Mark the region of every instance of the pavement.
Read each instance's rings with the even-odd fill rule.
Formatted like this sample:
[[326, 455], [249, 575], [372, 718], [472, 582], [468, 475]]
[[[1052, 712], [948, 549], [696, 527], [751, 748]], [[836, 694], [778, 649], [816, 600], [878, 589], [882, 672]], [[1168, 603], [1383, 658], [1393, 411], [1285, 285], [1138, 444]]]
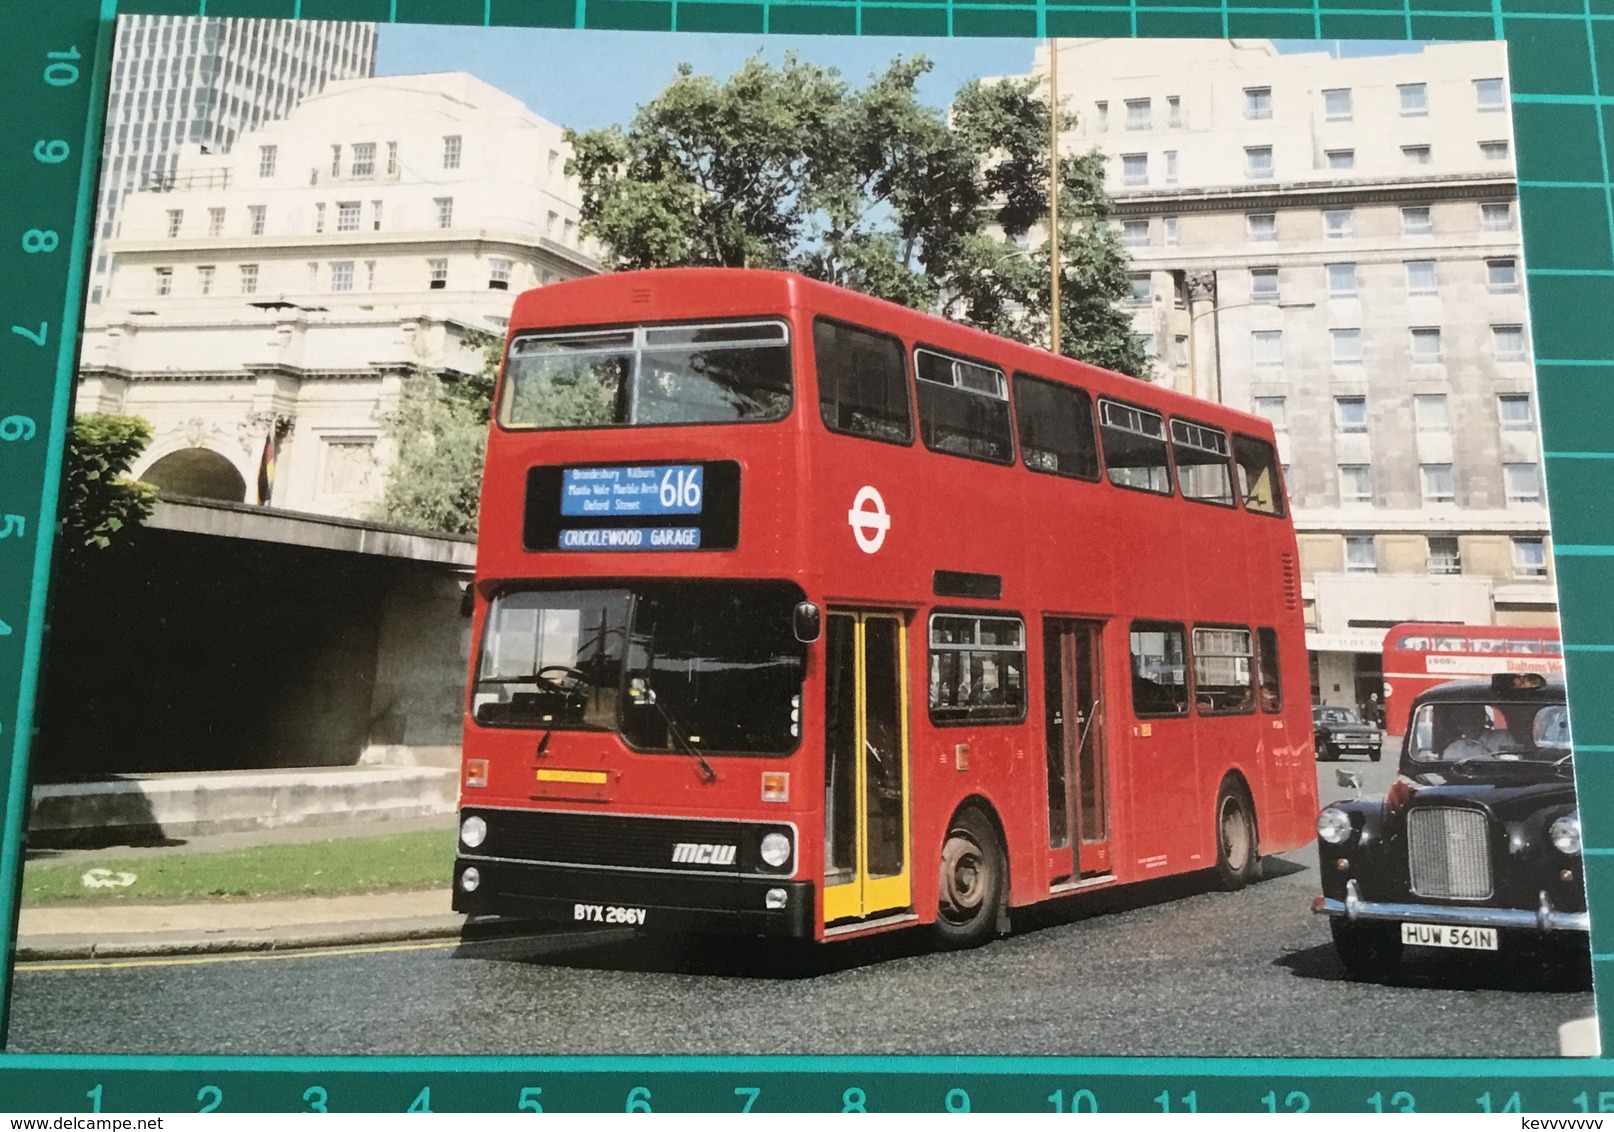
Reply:
[[[451, 911], [449, 877], [445, 875], [441, 886], [426, 890], [390, 891], [357, 895], [262, 899], [241, 898], [147, 904], [122, 901], [30, 907], [24, 904], [19, 916], [17, 961], [108, 959], [340, 946], [461, 936], [466, 917]], [[453, 814], [395, 821], [358, 823], [344, 827], [286, 828], [201, 836], [159, 844], [29, 852], [28, 861], [76, 862], [88, 870], [102, 862], [237, 850], [254, 846], [321, 841], [453, 828], [457, 817]]]

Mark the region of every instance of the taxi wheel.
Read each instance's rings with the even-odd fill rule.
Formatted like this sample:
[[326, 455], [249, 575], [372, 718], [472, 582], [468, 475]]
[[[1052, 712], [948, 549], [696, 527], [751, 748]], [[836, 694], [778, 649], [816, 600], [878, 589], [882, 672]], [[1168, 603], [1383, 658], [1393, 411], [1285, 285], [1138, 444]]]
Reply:
[[1253, 805], [1241, 785], [1230, 778], [1224, 781], [1216, 803], [1216, 869], [1221, 887], [1228, 891], [1236, 891], [1261, 878], [1261, 865]]
[[1336, 952], [1347, 973], [1356, 980], [1379, 980], [1393, 975], [1400, 964], [1402, 945], [1396, 924], [1379, 922], [1354, 923], [1342, 917], [1330, 917], [1330, 927]]
[[978, 809], [966, 808], [954, 816], [943, 843], [939, 879], [939, 907], [934, 929], [940, 946], [950, 949], [977, 947], [995, 936], [1007, 892], [1007, 860], [993, 824]]

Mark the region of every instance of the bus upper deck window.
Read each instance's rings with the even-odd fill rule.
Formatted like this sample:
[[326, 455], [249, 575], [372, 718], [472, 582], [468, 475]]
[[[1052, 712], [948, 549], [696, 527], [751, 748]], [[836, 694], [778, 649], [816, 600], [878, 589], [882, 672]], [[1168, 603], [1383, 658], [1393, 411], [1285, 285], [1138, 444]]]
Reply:
[[1281, 517], [1287, 514], [1276, 452], [1270, 442], [1236, 433], [1234, 440], [1234, 456], [1238, 471], [1240, 491], [1246, 510], [1259, 514]]
[[1118, 486], [1164, 495], [1172, 494], [1164, 417], [1152, 411], [1107, 400], [1100, 400], [1100, 421], [1104, 458], [1110, 481]]
[[1086, 391], [1018, 372], [1014, 379], [1016, 413], [1022, 460], [1032, 470], [1086, 480], [1098, 480], [1099, 464], [1090, 397]]
[[1181, 419], [1172, 419], [1171, 424], [1172, 454], [1176, 465], [1180, 491], [1185, 499], [1227, 506], [1234, 503], [1227, 434], [1216, 428]]
[[904, 349], [899, 339], [819, 318], [814, 324], [814, 340], [821, 418], [830, 430], [903, 445], [911, 444], [913, 435]]
[[1006, 381], [1001, 370], [927, 350], [915, 350], [918, 407], [922, 439], [931, 450], [997, 463], [1010, 463], [1013, 459], [1013, 446]]

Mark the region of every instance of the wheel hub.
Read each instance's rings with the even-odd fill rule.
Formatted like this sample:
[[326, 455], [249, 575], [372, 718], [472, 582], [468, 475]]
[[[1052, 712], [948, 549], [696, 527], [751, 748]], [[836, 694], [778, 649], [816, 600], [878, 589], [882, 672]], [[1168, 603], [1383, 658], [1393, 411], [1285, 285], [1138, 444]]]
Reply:
[[967, 921], [979, 912], [985, 899], [986, 889], [983, 852], [971, 838], [955, 832], [944, 843], [940, 873], [940, 904], [942, 914], [951, 920]]

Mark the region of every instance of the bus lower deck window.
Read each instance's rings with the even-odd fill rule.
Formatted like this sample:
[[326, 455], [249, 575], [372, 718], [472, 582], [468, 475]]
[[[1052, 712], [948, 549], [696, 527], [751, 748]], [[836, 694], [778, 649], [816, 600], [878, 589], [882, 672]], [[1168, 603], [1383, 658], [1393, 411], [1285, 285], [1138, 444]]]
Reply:
[[1179, 716], [1188, 714], [1188, 696], [1185, 631], [1182, 625], [1173, 623], [1133, 622], [1130, 634], [1131, 669], [1134, 713], [1140, 717]]
[[1196, 627], [1192, 633], [1195, 700], [1201, 714], [1233, 714], [1254, 711], [1254, 674], [1252, 640], [1248, 629], [1232, 627]]
[[1018, 722], [1024, 718], [1026, 698], [1024, 624], [1019, 618], [936, 613], [931, 619], [928, 691], [931, 722]]

